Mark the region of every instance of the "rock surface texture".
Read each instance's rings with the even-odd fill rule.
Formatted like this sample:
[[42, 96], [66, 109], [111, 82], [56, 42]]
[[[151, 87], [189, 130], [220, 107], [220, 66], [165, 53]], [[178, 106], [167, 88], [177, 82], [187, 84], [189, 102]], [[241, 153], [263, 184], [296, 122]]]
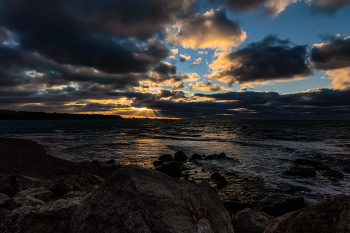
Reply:
[[337, 195], [310, 206], [305, 207], [297, 211], [286, 214], [274, 220], [266, 229], [263, 233], [346, 233], [350, 232], [350, 196], [344, 195]]
[[91, 195], [84, 200], [73, 215], [71, 223], [71, 232], [77, 233], [108, 232], [122, 232], [126, 233], [130, 232], [160, 232], [164, 233], [187, 232], [206, 232], [219, 233], [223, 232], [227, 233], [234, 232], [230, 218], [219, 197], [213, 190], [209, 183], [193, 184], [187, 181], [182, 181], [165, 175], [159, 172], [133, 166], [129, 166], [118, 170]]
[[233, 223], [235, 230], [236, 233], [263, 233], [266, 228], [273, 219], [275, 218], [261, 211], [255, 211], [249, 208], [247, 208], [239, 212], [234, 216]]

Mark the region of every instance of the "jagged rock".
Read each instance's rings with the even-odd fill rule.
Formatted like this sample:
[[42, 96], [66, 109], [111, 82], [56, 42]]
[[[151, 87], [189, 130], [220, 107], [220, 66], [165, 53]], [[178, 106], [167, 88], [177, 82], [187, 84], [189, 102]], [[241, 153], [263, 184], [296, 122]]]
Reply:
[[323, 174], [326, 176], [337, 178], [341, 179], [344, 178], [344, 174], [339, 171], [335, 170], [331, 170], [327, 171]]
[[223, 185], [227, 185], [229, 184], [227, 180], [222, 175], [217, 172], [216, 172], [211, 175], [211, 179], [220, 183]]
[[15, 203], [16, 207], [29, 206], [34, 206], [46, 204], [43, 201], [36, 199], [30, 196], [26, 196], [22, 195], [21, 196], [17, 196], [13, 197], [13, 199]]
[[306, 206], [305, 203], [304, 198], [302, 197], [294, 197], [296, 198], [291, 198], [278, 203], [270, 204], [261, 206], [259, 209], [260, 210], [266, 213], [275, 217], [277, 217], [290, 212], [298, 210]]
[[105, 179], [93, 174], [89, 173], [84, 173], [82, 174], [78, 177], [83, 177], [87, 179], [88, 180], [90, 184], [100, 184], [105, 181]]
[[215, 159], [225, 159], [226, 158], [226, 154], [224, 153], [219, 153], [221, 154], [217, 155]]
[[72, 180], [67, 178], [61, 177], [54, 180], [50, 189], [54, 194], [54, 196], [59, 197], [64, 195], [70, 191], [83, 191], [79, 184]]
[[11, 197], [15, 194], [16, 190], [14, 183], [14, 182], [11, 176], [6, 176], [2, 174], [0, 174], [0, 193], [3, 193]]
[[4, 208], [3, 207], [10, 199], [6, 194], [0, 193], [0, 208]]
[[219, 197], [208, 183], [195, 184], [166, 176], [159, 172], [134, 166], [128, 166], [117, 171], [90, 196], [85, 199], [74, 214], [71, 223], [71, 233], [111, 232], [156, 232], [169, 233], [180, 232], [184, 233], [203, 232], [213, 232], [217, 233], [221, 232], [230, 233], [234, 232], [231, 224], [229, 215], [224, 208]]
[[349, 222], [350, 216], [350, 196], [344, 195], [337, 195], [324, 200], [310, 206], [305, 207], [297, 211], [286, 214], [278, 218], [271, 222], [264, 232], [265, 233], [346, 233], [350, 232], [350, 226]]
[[233, 224], [235, 231], [235, 233], [263, 233], [266, 228], [270, 223], [270, 222], [274, 220], [274, 217], [267, 214], [261, 211], [255, 211], [249, 208], [245, 208], [247, 209], [242, 210], [236, 214], [235, 215], [233, 219]]
[[173, 161], [174, 159], [172, 155], [168, 154], [164, 154], [157, 159], [165, 162]]
[[174, 156], [174, 160], [178, 162], [185, 162], [187, 161], [187, 157], [184, 152], [180, 151], [176, 152]]
[[293, 163], [300, 165], [322, 165], [322, 163], [321, 162], [305, 159], [296, 159]]
[[18, 175], [16, 176], [14, 176], [14, 178], [17, 190], [20, 191], [32, 188], [41, 188], [43, 187], [43, 183], [40, 179], [26, 176]]
[[206, 160], [214, 160], [216, 156], [216, 154], [212, 155], [209, 155], [204, 158]]
[[170, 162], [156, 168], [155, 170], [159, 171], [173, 177], [180, 178], [182, 174], [182, 170], [181, 165], [177, 162]]
[[312, 168], [306, 167], [301, 167], [297, 165], [290, 168], [290, 169], [284, 172], [284, 174], [291, 176], [295, 176], [310, 177], [315, 177], [316, 175], [316, 170]]
[[24, 196], [26, 196], [34, 198], [44, 202], [48, 202], [51, 198], [53, 195], [53, 194], [49, 189], [45, 188], [32, 188], [30, 189], [24, 190], [18, 193], [17, 193], [15, 197]]
[[81, 202], [82, 198], [75, 198], [73, 199], [63, 199], [58, 201], [43, 205], [34, 206], [30, 206], [21, 207], [10, 212], [4, 212], [2, 217], [0, 212], [0, 233], [12, 233], [16, 232], [21, 233], [65, 233], [69, 232], [69, 228], [71, 216]]
[[160, 160], [155, 161], [153, 163], [154, 167], [156, 167], [160, 166], [164, 164], [164, 161]]
[[196, 153], [194, 153], [191, 158], [193, 159], [197, 159], [202, 160], [202, 156]]
[[69, 191], [68, 193], [63, 196], [63, 198], [67, 199], [72, 198], [80, 197], [84, 197], [88, 194], [87, 193], [80, 191]]

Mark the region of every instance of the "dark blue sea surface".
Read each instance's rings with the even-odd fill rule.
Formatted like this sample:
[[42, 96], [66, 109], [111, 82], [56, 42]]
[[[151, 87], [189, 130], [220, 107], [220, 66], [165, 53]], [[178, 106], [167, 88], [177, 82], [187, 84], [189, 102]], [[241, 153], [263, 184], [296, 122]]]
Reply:
[[[0, 136], [31, 139], [47, 146], [48, 153], [61, 158], [78, 162], [86, 162], [94, 160], [104, 161], [114, 159], [117, 163], [128, 164], [136, 164], [146, 167], [153, 167], [152, 163], [159, 156], [166, 153], [173, 154], [177, 151], [183, 151], [189, 156], [195, 153], [206, 155], [224, 153], [231, 159], [227, 160], [201, 161], [197, 164], [189, 163], [193, 177], [199, 180], [208, 179], [214, 170], [227, 175], [236, 174], [231, 180], [234, 184], [224, 189], [221, 194], [230, 197], [240, 193], [248, 198], [263, 199], [281, 199], [296, 196], [304, 196], [309, 204], [326, 197], [341, 193], [350, 194], [350, 184], [349, 173], [342, 171], [350, 167], [350, 121], [294, 121], [240, 120], [167, 120], [125, 119], [123, 120], [59, 120], [37, 121], [0, 121]], [[341, 171], [346, 177], [340, 180], [324, 176], [322, 171], [317, 171], [317, 176], [313, 178], [289, 177], [282, 173], [293, 165], [293, 161], [298, 158], [316, 160], [333, 169]]]

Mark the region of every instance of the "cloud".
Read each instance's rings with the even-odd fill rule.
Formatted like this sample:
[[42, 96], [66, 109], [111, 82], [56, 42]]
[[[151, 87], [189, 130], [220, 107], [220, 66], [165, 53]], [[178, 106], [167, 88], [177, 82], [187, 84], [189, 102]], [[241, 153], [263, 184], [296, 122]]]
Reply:
[[186, 74], [187, 76], [186, 80], [185, 78], [184, 81], [187, 82], [191, 82], [198, 81], [200, 77], [197, 73], [188, 73]]
[[314, 44], [312, 48], [310, 57], [312, 62], [316, 69], [322, 70], [337, 69], [341, 68], [350, 67], [350, 37], [345, 38], [340, 36], [333, 36], [326, 41], [320, 44]]
[[198, 54], [208, 54], [208, 52], [206, 51], [198, 51]]
[[192, 57], [189, 55], [188, 55], [180, 54], [180, 61], [183, 62], [188, 60]]
[[202, 58], [200, 57], [196, 59], [195, 62], [192, 63], [192, 66], [195, 66], [200, 64], [202, 60]]
[[171, 52], [172, 55], [174, 55], [178, 54], [178, 49], [172, 49]]
[[201, 49], [209, 48], [214, 49], [219, 48], [224, 50], [233, 46], [237, 46], [246, 39], [246, 33], [239, 27], [238, 23], [227, 18], [225, 9], [222, 8], [217, 10], [212, 10], [203, 15], [198, 13], [190, 16], [186, 19], [180, 20], [171, 28], [167, 28], [166, 37], [167, 42], [174, 45], [180, 45], [186, 48]]
[[329, 13], [333, 13], [337, 11], [343, 7], [350, 5], [350, 0], [308, 0], [306, 1], [310, 4], [314, 11], [317, 11]]
[[213, 84], [210, 82], [209, 82], [206, 84], [205, 84], [202, 82], [198, 82], [194, 85], [195, 84], [189, 84], [190, 89], [195, 90], [199, 90], [207, 92], [212, 92], [224, 90], [226, 91], [229, 90], [220, 85], [214, 84]]
[[209, 67], [213, 70], [213, 74], [209, 75], [210, 78], [214, 78], [220, 81], [229, 83], [229, 85], [236, 83], [247, 85], [254, 84], [262, 84], [273, 80], [278, 81], [285, 81], [294, 78], [304, 78], [311, 74], [311, 71], [306, 61], [307, 59], [307, 53], [306, 46], [299, 45], [295, 46], [292, 46], [290, 40], [282, 40], [273, 35], [269, 35], [259, 42], [249, 44], [245, 47], [232, 52], [216, 53], [217, 58]]
[[[301, 0], [249, 0], [245, 1], [237, 0], [220, 0], [219, 3], [225, 3], [227, 6], [236, 11], [240, 11], [247, 12], [255, 10], [261, 8], [263, 8], [266, 15], [277, 15], [281, 12], [285, 10], [290, 4], [300, 1]], [[211, 0], [212, 4], [213, 3], [217, 1]]]
[[350, 90], [350, 67], [345, 68], [332, 70], [327, 71], [327, 75], [331, 77], [333, 81], [332, 82], [332, 87], [337, 90]]

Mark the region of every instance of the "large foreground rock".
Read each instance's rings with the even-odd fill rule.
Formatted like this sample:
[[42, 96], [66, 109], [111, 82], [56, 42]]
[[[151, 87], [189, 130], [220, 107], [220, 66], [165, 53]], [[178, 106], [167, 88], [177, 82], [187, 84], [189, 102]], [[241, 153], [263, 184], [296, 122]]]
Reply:
[[305, 207], [297, 211], [286, 214], [274, 220], [266, 229], [264, 233], [350, 233], [350, 196], [342, 195], [338, 195], [319, 202], [317, 204]]
[[40, 205], [29, 207], [28, 206], [19, 208], [12, 211], [11, 212], [2, 210], [0, 213], [0, 233], [5, 233], [67, 233], [69, 230], [71, 216], [83, 198], [74, 198], [76, 199], [60, 200], [44, 205]]
[[235, 232], [238, 233], [263, 233], [266, 228], [269, 224], [269, 223], [275, 218], [261, 211], [255, 211], [249, 208], [246, 208], [235, 215], [233, 220], [233, 224], [235, 228]]
[[209, 183], [194, 184], [164, 175], [163, 173], [133, 166], [130, 166], [125, 168], [121, 168], [106, 181], [90, 196], [84, 200], [73, 215], [71, 223], [71, 232], [77, 233], [108, 232], [120, 233], [151, 232], [173, 233], [178, 232], [188, 233], [199, 232], [226, 233], [233, 232], [233, 230], [230, 218], [219, 197], [213, 190]]

